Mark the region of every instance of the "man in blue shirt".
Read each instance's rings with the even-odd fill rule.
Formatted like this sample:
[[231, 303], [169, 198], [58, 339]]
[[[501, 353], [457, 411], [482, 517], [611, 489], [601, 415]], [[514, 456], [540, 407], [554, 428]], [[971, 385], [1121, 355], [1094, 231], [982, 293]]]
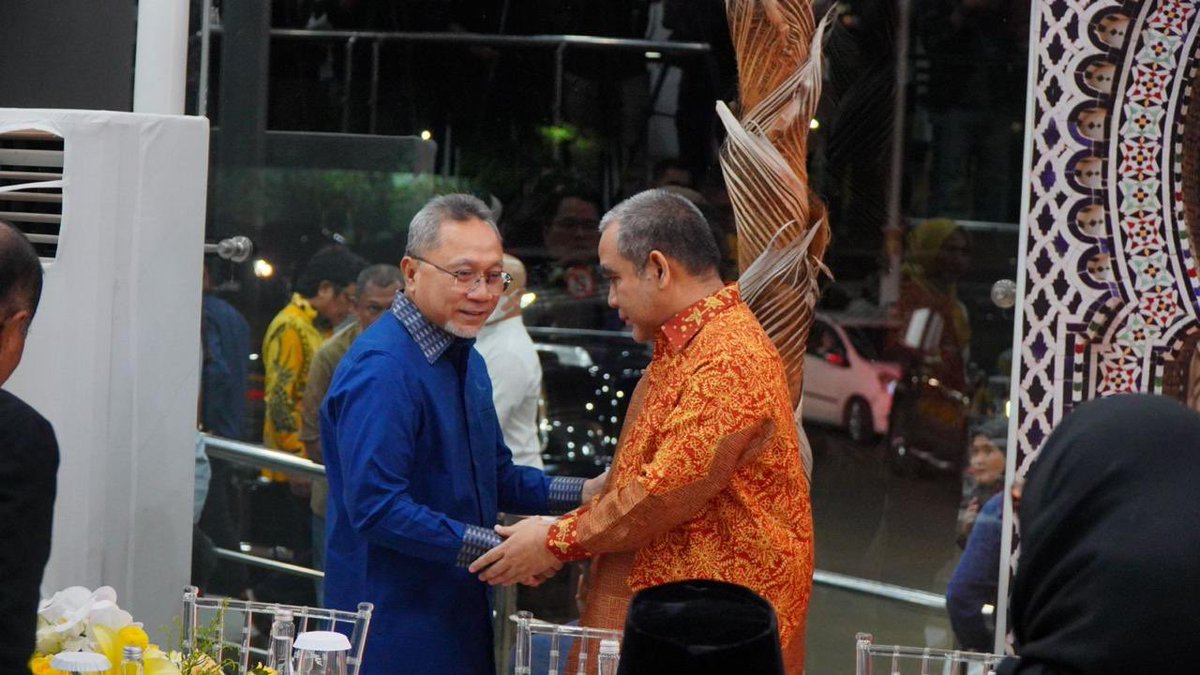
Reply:
[[[206, 264], [203, 281], [202, 314], [201, 424], [206, 432], [235, 440], [244, 440], [248, 356], [250, 352], [250, 329], [246, 320], [236, 308], [217, 296]], [[206, 457], [203, 449], [197, 449], [196, 502], [199, 509], [199, 531], [194, 533], [192, 582], [206, 591], [238, 596], [248, 587], [248, 574], [244, 565], [217, 559], [213, 547], [237, 550], [240, 538], [233, 516], [235, 466], [227, 460]], [[201, 478], [201, 460], [208, 462], [211, 473], [207, 481]]]
[[[472, 344], [511, 278], [502, 270], [502, 242], [488, 208], [469, 195], [447, 195], [433, 199], [412, 219], [402, 268], [406, 288], [396, 295], [391, 312], [362, 333], [341, 361], [322, 407], [320, 426], [329, 482], [325, 599], [330, 608], [353, 610], [361, 600], [375, 603], [361, 674], [408, 673], [494, 674], [490, 588], [466, 571], [469, 564], [500, 541], [493, 529], [499, 511], [528, 514], [570, 510], [581, 502], [584, 479], [548, 477], [540, 470], [514, 465], [499, 427], [486, 366]], [[589, 493], [600, 487], [597, 481], [586, 486]]]

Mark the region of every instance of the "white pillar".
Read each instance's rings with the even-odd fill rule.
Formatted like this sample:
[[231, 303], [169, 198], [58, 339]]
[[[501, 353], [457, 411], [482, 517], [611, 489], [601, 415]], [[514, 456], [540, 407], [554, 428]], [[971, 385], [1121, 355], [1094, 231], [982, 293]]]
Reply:
[[138, 4], [138, 18], [135, 57], [134, 90], [134, 112], [162, 114], [183, 114], [185, 102], [187, 44], [188, 40], [188, 0], [140, 0]]

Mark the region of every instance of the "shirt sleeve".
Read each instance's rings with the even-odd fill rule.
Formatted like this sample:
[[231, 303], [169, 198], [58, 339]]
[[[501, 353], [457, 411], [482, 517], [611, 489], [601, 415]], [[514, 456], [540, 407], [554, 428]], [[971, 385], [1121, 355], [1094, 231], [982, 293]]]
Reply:
[[328, 390], [332, 375], [333, 365], [323, 349], [314, 358], [308, 375], [305, 395], [302, 402], [302, 420], [298, 438], [302, 443], [307, 457], [314, 462], [323, 463], [323, 454], [321, 449], [319, 429], [320, 408], [323, 399]]
[[997, 597], [1002, 523], [1001, 517], [1002, 493], [991, 498], [982, 508], [967, 540], [966, 547], [948, 585], [946, 594], [947, 608], [953, 630], [962, 647], [978, 651], [991, 651], [993, 647], [993, 630], [988, 627], [982, 612], [983, 604], [995, 603]]
[[726, 392], [755, 386], [761, 374], [730, 358], [720, 358], [707, 362], [690, 375], [676, 406], [668, 413], [658, 431], [658, 448], [651, 460], [640, 467], [635, 477], [611, 488], [587, 507], [570, 513], [551, 526], [546, 545], [560, 560], [576, 560], [598, 553], [632, 550], [642, 547], [656, 537], [695, 516], [711, 498], [727, 486], [735, 470], [759, 454], [776, 431], [770, 414], [771, 394], [764, 389], [761, 395], [743, 397], [757, 402], [750, 406], [731, 406], [726, 404]]
[[492, 530], [474, 525], [467, 525], [464, 534], [462, 544], [455, 562], [456, 566], [466, 568], [475, 560], [494, 547], [499, 545], [502, 541], [498, 534]]
[[295, 330], [285, 327], [270, 337], [264, 345], [265, 381], [265, 412], [270, 423], [264, 436], [264, 443], [272, 448], [303, 456], [303, 447], [298, 434], [302, 421], [302, 410], [301, 393], [298, 389], [301, 369], [304, 365], [304, 352], [303, 339]]
[[330, 462], [337, 462], [341, 475], [339, 496], [350, 524], [359, 535], [376, 545], [387, 547], [415, 557], [452, 565], [459, 564], [468, 554], [465, 544], [484, 545], [480, 535], [491, 531], [461, 522], [414, 500], [409, 488], [411, 475], [421, 468], [416, 464], [415, 433], [421, 404], [410, 395], [403, 379], [394, 375], [403, 369], [391, 356], [376, 352], [366, 354], [343, 374], [325, 403], [323, 421], [332, 426], [325, 431], [326, 443], [335, 442], [338, 452], [325, 457]]

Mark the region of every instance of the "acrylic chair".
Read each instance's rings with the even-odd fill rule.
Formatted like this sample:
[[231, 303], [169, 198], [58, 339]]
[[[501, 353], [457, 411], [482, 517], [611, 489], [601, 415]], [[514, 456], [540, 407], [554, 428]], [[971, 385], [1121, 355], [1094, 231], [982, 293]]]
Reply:
[[859, 632], [856, 636], [856, 675], [994, 675], [996, 665], [1003, 659], [1005, 655], [954, 650], [874, 644], [872, 634]]
[[[517, 626], [515, 645], [515, 666], [514, 675], [558, 675], [561, 666], [574, 665], [574, 669], [566, 675], [587, 675], [595, 672], [596, 664], [589, 664], [589, 654], [593, 660], [597, 650], [592, 648], [602, 640], [622, 640], [622, 631], [591, 628], [574, 625], [556, 624], [538, 620], [528, 611], [520, 611], [509, 617]], [[548, 668], [545, 672], [533, 673], [534, 645], [532, 637], [536, 634], [549, 636]], [[567, 664], [573, 645], [577, 643], [579, 658], [577, 664]]]
[[373, 608], [372, 603], [360, 602], [356, 612], [271, 603], [257, 602], [221, 597], [200, 597], [197, 587], [189, 586], [183, 590], [183, 647], [186, 652], [202, 649], [219, 664], [229, 658], [237, 665], [237, 672], [243, 674], [258, 663], [267, 661], [266, 647], [252, 645], [252, 639], [258, 631], [255, 620], [258, 616], [260, 624], [269, 626], [279, 610], [290, 610], [296, 625], [296, 635], [310, 631], [338, 631], [348, 634], [351, 645], [347, 660], [348, 675], [358, 675]]

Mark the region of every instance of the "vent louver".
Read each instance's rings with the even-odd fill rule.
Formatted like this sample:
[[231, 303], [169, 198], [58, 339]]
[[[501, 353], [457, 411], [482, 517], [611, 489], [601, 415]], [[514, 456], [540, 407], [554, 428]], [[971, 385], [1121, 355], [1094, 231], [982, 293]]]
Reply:
[[64, 143], [62, 138], [43, 131], [26, 130], [0, 133], [0, 219], [11, 223], [28, 237], [43, 260], [53, 260], [57, 254], [61, 224], [63, 199], [62, 182]]

